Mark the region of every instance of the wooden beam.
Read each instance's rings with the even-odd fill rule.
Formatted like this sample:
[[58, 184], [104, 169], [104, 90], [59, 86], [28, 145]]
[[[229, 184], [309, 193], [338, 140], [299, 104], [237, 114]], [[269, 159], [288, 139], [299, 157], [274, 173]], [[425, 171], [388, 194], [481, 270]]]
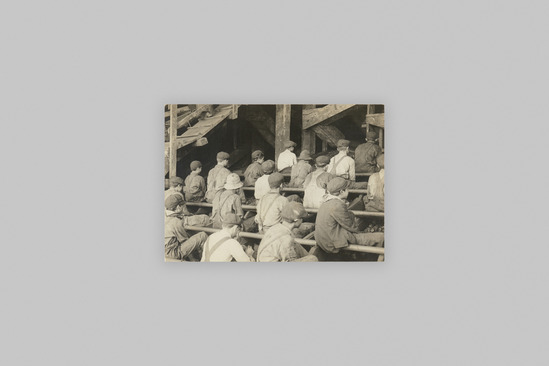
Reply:
[[276, 110], [275, 141], [275, 161], [277, 164], [279, 154], [284, 151], [284, 145], [290, 138], [290, 129], [291, 109], [291, 105], [276, 105]]
[[344, 116], [355, 104], [333, 104], [322, 107], [324, 108], [307, 109], [303, 111], [303, 129], [308, 129], [320, 123], [328, 124]]
[[171, 104], [170, 107], [170, 123], [169, 136], [170, 140], [169, 142], [170, 146], [169, 153], [169, 177], [172, 178], [176, 176], [177, 156], [178, 143], [177, 142], [177, 104]]
[[323, 141], [323, 150], [324, 148], [324, 143], [326, 143], [326, 150], [328, 145], [332, 147], [336, 147], [338, 139], [344, 139], [345, 137], [343, 133], [338, 129], [334, 126], [330, 125], [316, 125], [310, 129]]
[[[308, 150], [311, 154], [315, 154], [316, 152], [316, 136], [313, 130], [307, 129], [302, 128], [302, 145], [301, 149], [304, 150]], [[315, 105], [302, 105], [303, 111], [316, 108], [315, 107]], [[302, 115], [302, 121], [303, 119], [303, 113]]]
[[231, 107], [231, 113], [228, 117], [230, 120], [238, 118], [238, 110], [240, 106], [240, 104], [232, 104]]
[[367, 128], [367, 125], [373, 125], [379, 127], [384, 128], [384, 113], [380, 113], [378, 114], [368, 114], [367, 113], [365, 122], [362, 126], [363, 128]]
[[[177, 113], [178, 117], [186, 113], [190, 112], [190, 110], [189, 106], [184, 106], [177, 109]], [[165, 118], [170, 118], [170, 111], [169, 109], [166, 113], [165, 111]]]
[[177, 124], [177, 128], [181, 128], [185, 126], [190, 126], [190, 121], [194, 118], [198, 118], [203, 111], [212, 111], [212, 105], [210, 104], [203, 104], [201, 105], [197, 105], [197, 109], [191, 113], [186, 115], [183, 117], [179, 117]]

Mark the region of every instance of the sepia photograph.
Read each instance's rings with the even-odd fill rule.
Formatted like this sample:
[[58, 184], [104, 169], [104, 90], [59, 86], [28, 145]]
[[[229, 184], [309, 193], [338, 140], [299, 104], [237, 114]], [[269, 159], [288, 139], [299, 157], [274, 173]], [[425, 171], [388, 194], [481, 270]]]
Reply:
[[384, 135], [384, 105], [339, 104], [297, 105], [263, 105], [169, 104], [164, 109], [165, 135], [165, 262], [306, 262], [329, 261], [384, 261], [384, 202], [385, 196]]

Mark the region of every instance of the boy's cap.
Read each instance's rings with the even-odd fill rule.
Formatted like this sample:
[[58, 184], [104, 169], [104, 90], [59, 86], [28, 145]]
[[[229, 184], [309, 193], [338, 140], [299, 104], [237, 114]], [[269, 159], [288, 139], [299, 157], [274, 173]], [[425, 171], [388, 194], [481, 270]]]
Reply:
[[366, 136], [366, 140], [371, 141], [372, 141], [378, 138], [378, 136], [376, 132], [372, 130], [371, 130], [367, 132]]
[[202, 167], [202, 165], [200, 161], [193, 161], [190, 165], [191, 170], [193, 170], [193, 171], [197, 169], [198, 168]]
[[334, 175], [331, 174], [326, 172], [322, 172], [317, 178], [316, 182], [317, 186], [322, 187], [320, 188], [326, 189], [328, 182], [334, 178]]
[[297, 145], [295, 142], [291, 141], [287, 141], [288, 142], [285, 142], [284, 146], [287, 150], [287, 148], [298, 146]]
[[222, 224], [229, 225], [241, 225], [242, 221], [242, 219], [237, 215], [233, 213], [228, 213], [224, 215], [225, 216], [221, 219], [222, 223]]
[[300, 154], [298, 158], [298, 160], [312, 160], [312, 159], [308, 150], [303, 150]]
[[284, 176], [280, 173], [277, 172], [272, 174], [268, 177], [268, 181], [270, 188], [278, 188], [284, 180]]
[[330, 161], [330, 159], [328, 156], [322, 155], [320, 156], [318, 156], [315, 161], [317, 166], [322, 167], [328, 165]]
[[303, 204], [298, 202], [293, 201], [286, 204], [282, 209], [280, 215], [283, 219], [289, 222], [293, 222], [300, 219], [304, 218], [308, 216], [308, 214], [304, 208]]
[[184, 180], [181, 178], [177, 176], [170, 178], [170, 185], [173, 186], [182, 185], [184, 184]]
[[344, 147], [349, 147], [350, 143], [350, 141], [349, 140], [341, 139], [339, 140], [338, 140], [337, 144], [337, 148]]
[[261, 150], [257, 150], [255, 151], [251, 154], [252, 160], [260, 158], [265, 155], [263, 153]]
[[231, 189], [237, 189], [243, 186], [243, 184], [240, 180], [240, 177], [235, 173], [230, 173], [227, 177], [224, 186], [224, 188], [228, 190]]
[[275, 165], [274, 161], [270, 160], [269, 160], [262, 162], [261, 166], [264, 173], [265, 174], [270, 174], [274, 171]]
[[217, 156], [217, 160], [227, 160], [231, 157], [230, 156], [228, 153], [221, 151], [223, 152], [218, 152]]
[[173, 194], [169, 196], [168, 196], [165, 201], [165, 205], [166, 209], [173, 211], [174, 210], [180, 205], [184, 203], [183, 195], [179, 194]]
[[340, 177], [336, 177], [331, 180], [328, 183], [326, 188], [330, 194], [337, 194], [342, 191], [346, 189], [350, 184], [351, 182], [344, 179]]

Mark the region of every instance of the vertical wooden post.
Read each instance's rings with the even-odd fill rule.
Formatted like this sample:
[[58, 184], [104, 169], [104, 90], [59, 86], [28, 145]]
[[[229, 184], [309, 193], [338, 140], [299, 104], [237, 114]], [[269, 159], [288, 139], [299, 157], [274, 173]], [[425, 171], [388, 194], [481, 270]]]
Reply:
[[[316, 135], [312, 129], [302, 129], [302, 145], [301, 150], [308, 150], [313, 156], [316, 152]], [[315, 108], [315, 105], [304, 105], [302, 106], [303, 110], [311, 109]]]
[[171, 178], [176, 176], [177, 156], [177, 104], [170, 104], [170, 120], [169, 137], [170, 141], [169, 158], [169, 177]]
[[383, 144], [384, 132], [384, 128], [381, 128], [381, 127], [377, 130], [379, 131], [378, 138], [379, 145], [382, 149], [384, 148]]
[[290, 129], [291, 109], [291, 105], [276, 105], [275, 137], [275, 161], [277, 164], [279, 154], [284, 151], [284, 143], [290, 139]]

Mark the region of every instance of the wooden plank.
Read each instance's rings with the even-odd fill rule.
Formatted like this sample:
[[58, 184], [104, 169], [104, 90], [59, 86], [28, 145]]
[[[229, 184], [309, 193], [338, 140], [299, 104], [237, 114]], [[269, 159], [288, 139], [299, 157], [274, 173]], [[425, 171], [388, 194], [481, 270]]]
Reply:
[[[374, 212], [364, 211], [350, 210], [355, 216], [360, 217], [384, 217], [384, 212]], [[214, 204], [203, 202], [186, 202], [187, 206], [195, 207], [212, 208]], [[242, 205], [242, 209], [248, 211], [256, 211], [256, 206], [250, 205]], [[314, 213], [314, 214], [318, 213], [318, 209], [308, 208], [304, 209], [309, 213]]]
[[177, 156], [177, 151], [178, 147], [177, 142], [177, 104], [171, 104], [170, 107], [170, 124], [169, 135], [170, 139], [169, 144], [170, 144], [169, 155], [169, 177], [172, 178], [176, 176]]
[[348, 112], [356, 105], [354, 104], [331, 104], [321, 108], [309, 109], [303, 110], [303, 129], [308, 129], [320, 123], [328, 124], [344, 116]]
[[276, 105], [275, 137], [275, 163], [278, 163], [278, 157], [280, 153], [284, 151], [284, 144], [290, 140], [290, 129], [291, 109], [291, 105]]
[[[189, 113], [190, 111], [190, 110], [189, 106], [184, 106], [177, 109], [177, 115], [178, 117], [186, 113]], [[165, 118], [170, 118], [170, 111], [169, 109], [166, 113], [165, 111]]]
[[232, 120], [238, 118], [238, 110], [240, 106], [240, 104], [232, 104], [231, 107], [231, 114], [227, 117]]
[[191, 113], [182, 117], [179, 118], [177, 124], [178, 128], [181, 128], [185, 126], [190, 126], [190, 121], [195, 118], [198, 118], [203, 111], [211, 111], [213, 105], [209, 104], [203, 104], [201, 105], [197, 105], [197, 109]]
[[[315, 132], [309, 129], [306, 129], [302, 128], [302, 150], [308, 150], [311, 154], [315, 154], [316, 152], [316, 136]], [[303, 105], [302, 107], [303, 111], [316, 108], [315, 107], [315, 105]], [[303, 114], [302, 116], [302, 121], [303, 119]]]
[[[304, 193], [304, 188], [298, 188], [286, 187], [279, 190], [282, 192], [289, 192], [300, 193]], [[348, 189], [349, 194], [350, 193], [363, 194], [367, 194], [367, 189]], [[255, 187], [243, 187], [241, 188], [245, 191], [255, 191]]]
[[330, 125], [316, 125], [310, 129], [319, 137], [322, 141], [327, 143], [327, 146], [337, 147], [337, 140], [345, 138], [344, 134], [338, 129], [334, 126]]
[[382, 128], [384, 128], [384, 113], [380, 113], [378, 114], [370, 114], [366, 115], [366, 119], [365, 122], [361, 127], [366, 128], [368, 124], [376, 126]]
[[[341, 249], [348, 251], [367, 253], [372, 253], [382, 255], [384, 255], [384, 248], [366, 246], [353, 244], [349, 244], [348, 246]], [[216, 229], [208, 227], [190, 226], [185, 226], [184, 229], [189, 231], [196, 232], [216, 233], [222, 229]], [[256, 233], [252, 233], [246, 232], [241, 231], [239, 235], [244, 238], [256, 239], [259, 240], [263, 239], [264, 235]], [[313, 240], [294, 238], [295, 242], [301, 245], [311, 246], [315, 246], [317, 241]]]

